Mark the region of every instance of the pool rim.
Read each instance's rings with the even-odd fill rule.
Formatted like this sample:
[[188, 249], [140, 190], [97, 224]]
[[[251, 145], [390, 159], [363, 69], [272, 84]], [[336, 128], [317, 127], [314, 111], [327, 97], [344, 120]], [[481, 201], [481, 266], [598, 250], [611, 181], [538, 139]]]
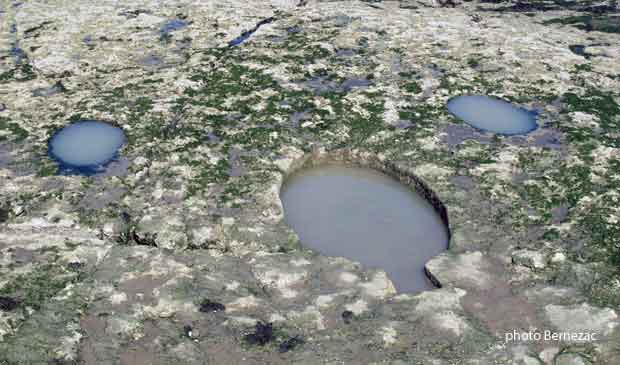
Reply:
[[[440, 255], [451, 250], [452, 242], [452, 232], [449, 222], [448, 210], [435, 191], [423, 180], [418, 176], [395, 163], [381, 158], [375, 154], [367, 151], [354, 150], [346, 148], [327, 151], [321, 148], [314, 148], [311, 152], [305, 153], [293, 161], [287, 169], [281, 169], [281, 176], [277, 189], [277, 200], [281, 214], [279, 222], [285, 224], [295, 235], [298, 244], [323, 256], [327, 256], [316, 250], [303, 245], [295, 230], [286, 223], [282, 197], [282, 193], [286, 186], [287, 181], [295, 174], [305, 169], [315, 168], [331, 164], [339, 164], [348, 167], [357, 167], [368, 168], [383, 174], [406, 186], [412, 193], [417, 194], [431, 206], [442, 222], [446, 230], [447, 237], [445, 250]], [[425, 263], [424, 272], [435, 288], [442, 288], [442, 283], [430, 272]], [[437, 256], [428, 259], [427, 263]]]

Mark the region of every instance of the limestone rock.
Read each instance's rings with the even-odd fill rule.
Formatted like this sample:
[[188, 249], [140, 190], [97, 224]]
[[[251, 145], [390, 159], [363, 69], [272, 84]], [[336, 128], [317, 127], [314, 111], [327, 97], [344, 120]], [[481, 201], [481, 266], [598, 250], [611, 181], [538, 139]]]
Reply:
[[570, 332], [574, 333], [583, 332], [589, 332], [596, 333], [600, 337], [610, 334], [618, 325], [618, 316], [616, 312], [609, 308], [599, 308], [591, 306], [586, 303], [580, 305], [570, 306], [555, 305], [551, 304], [545, 307], [547, 317], [552, 324], [563, 332]]
[[536, 251], [524, 249], [513, 252], [512, 258], [512, 262], [515, 264], [527, 267], [534, 269], [543, 269], [547, 266], [546, 257], [543, 253]]
[[567, 354], [562, 354], [556, 357], [555, 361], [555, 365], [591, 365], [590, 361], [586, 360], [578, 354], [566, 353]]

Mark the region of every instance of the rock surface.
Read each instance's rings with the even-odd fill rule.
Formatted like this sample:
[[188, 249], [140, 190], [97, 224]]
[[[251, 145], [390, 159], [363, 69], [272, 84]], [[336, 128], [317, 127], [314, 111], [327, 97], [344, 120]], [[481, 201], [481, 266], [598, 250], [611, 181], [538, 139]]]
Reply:
[[[620, 84], [618, 6], [612, 1], [283, 1], [95, 1], [0, 1], [0, 299], [0, 364], [238, 364], [342, 363], [505, 364], [619, 364], [620, 252]], [[397, 293], [385, 272], [337, 257], [325, 257], [301, 246], [294, 232], [284, 224], [279, 189], [293, 170], [334, 158], [396, 174], [414, 189], [429, 186], [428, 200], [445, 205], [452, 236], [449, 250], [426, 263], [427, 274], [442, 288], [417, 294]], [[116, 161], [94, 176], [59, 175], [46, 145], [54, 131], [79, 118], [114, 122], [129, 138]], [[446, 101], [461, 94], [489, 94], [538, 112], [538, 129], [526, 136], [502, 136], [476, 131], [447, 113]], [[596, 341], [506, 341], [510, 332], [547, 331], [597, 331]], [[586, 46], [588, 58], [570, 51], [573, 44]], [[256, 28], [242, 43], [230, 48], [229, 42]]]

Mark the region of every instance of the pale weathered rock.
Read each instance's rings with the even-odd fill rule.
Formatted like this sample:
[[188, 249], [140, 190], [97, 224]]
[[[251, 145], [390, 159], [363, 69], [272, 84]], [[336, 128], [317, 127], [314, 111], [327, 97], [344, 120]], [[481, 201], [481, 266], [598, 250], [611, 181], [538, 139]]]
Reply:
[[559, 252], [552, 254], [550, 261], [555, 264], [564, 262], [566, 259], [566, 255], [563, 253]]
[[526, 249], [514, 251], [512, 255], [512, 260], [514, 264], [525, 266], [534, 269], [543, 269], [547, 266], [547, 261], [546, 257], [543, 253]]
[[374, 274], [369, 282], [364, 282], [359, 284], [360, 287], [362, 287], [365, 294], [372, 297], [384, 299], [385, 298], [396, 293], [396, 290], [393, 284], [385, 272], [379, 271]]
[[486, 263], [482, 252], [473, 252], [458, 255], [445, 253], [430, 260], [426, 265], [426, 269], [441, 286], [446, 286], [467, 287], [472, 286], [478, 288], [484, 288], [491, 285], [492, 277], [485, 269]]
[[590, 361], [586, 360], [582, 357], [577, 354], [561, 354], [555, 358], [555, 365], [589, 365]]
[[559, 329], [565, 332], [577, 333], [582, 332], [586, 332], [595, 333], [599, 336], [604, 336], [610, 334], [618, 324], [618, 316], [615, 311], [609, 308], [599, 308], [593, 307], [585, 303], [574, 306], [562, 306], [549, 304], [545, 308], [546, 314], [551, 323]]

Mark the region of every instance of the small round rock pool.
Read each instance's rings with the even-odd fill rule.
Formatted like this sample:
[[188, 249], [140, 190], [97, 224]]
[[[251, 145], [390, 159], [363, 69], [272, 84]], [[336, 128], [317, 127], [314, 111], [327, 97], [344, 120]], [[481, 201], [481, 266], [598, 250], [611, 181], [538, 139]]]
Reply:
[[59, 172], [91, 175], [101, 171], [104, 166], [116, 158], [118, 150], [125, 144], [125, 135], [120, 128], [105, 122], [93, 120], [82, 120], [68, 125], [54, 133], [49, 142], [48, 147], [50, 156], [59, 163]]
[[340, 164], [324, 164], [314, 167], [302, 169], [292, 174], [282, 186], [281, 195], [286, 222], [298, 235], [302, 244], [327, 256], [345, 257], [366, 266], [385, 270], [399, 293], [415, 293], [435, 287], [425, 274], [424, 267], [427, 261], [448, 248], [449, 234], [448, 228], [435, 209], [427, 200], [402, 183], [374, 169]]
[[448, 101], [447, 106], [449, 112], [473, 127], [481, 130], [506, 135], [527, 134], [537, 128], [536, 113], [516, 106], [506, 101], [496, 98], [483, 95], [465, 95], [452, 98]]

